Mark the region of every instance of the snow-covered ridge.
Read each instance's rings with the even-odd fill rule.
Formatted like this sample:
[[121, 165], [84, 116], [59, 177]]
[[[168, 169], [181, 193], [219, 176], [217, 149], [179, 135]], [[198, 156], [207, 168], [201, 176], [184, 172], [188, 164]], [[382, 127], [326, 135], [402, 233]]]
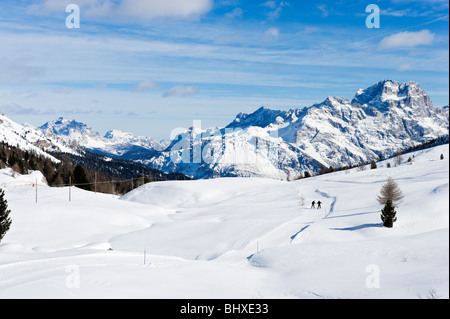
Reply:
[[83, 123], [64, 118], [60, 118], [55, 121], [47, 122], [39, 128], [45, 135], [56, 136], [63, 140], [66, 145], [77, 145], [94, 152], [113, 156], [120, 157], [136, 149], [152, 151], [156, 149], [160, 150], [162, 147], [155, 139], [144, 137], [135, 137], [132, 133], [127, 133], [117, 130], [108, 131], [103, 137], [92, 128]]
[[77, 153], [74, 149], [60, 142], [57, 136], [48, 135], [30, 125], [26, 124], [22, 125], [15, 122], [0, 112], [0, 140], [12, 146], [16, 146], [25, 151], [31, 151], [37, 154], [51, 159], [55, 162], [60, 162], [46, 152], [56, 152]]

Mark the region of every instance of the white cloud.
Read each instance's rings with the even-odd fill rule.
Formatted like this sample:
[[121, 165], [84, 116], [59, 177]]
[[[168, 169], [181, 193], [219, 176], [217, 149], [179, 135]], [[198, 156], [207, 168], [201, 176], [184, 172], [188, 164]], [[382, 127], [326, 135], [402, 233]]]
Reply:
[[428, 30], [424, 30], [416, 32], [411, 32], [407, 31], [394, 34], [385, 38], [379, 43], [378, 48], [381, 50], [404, 47], [413, 47], [421, 45], [428, 45], [432, 43], [436, 35]]
[[328, 17], [329, 16], [329, 12], [326, 5], [320, 5], [316, 7], [322, 12], [322, 16], [324, 17]]
[[2, 105], [0, 107], [0, 114], [3, 113], [7, 115], [50, 115], [55, 114], [54, 112], [41, 110], [39, 109], [28, 108], [13, 102], [13, 103]]
[[316, 27], [308, 26], [304, 28], [304, 30], [297, 32], [297, 35], [308, 35], [320, 32], [323, 29]]
[[229, 11], [226, 15], [227, 18], [239, 18], [243, 17], [243, 13], [244, 13], [242, 9], [238, 7], [236, 8], [230, 12]]
[[141, 82], [132, 89], [133, 92], [148, 92], [153, 90], [157, 90], [159, 87], [155, 82], [150, 79], [149, 79]]
[[[156, 18], [187, 18], [198, 17], [212, 10], [213, 0], [150, 0], [77, 0], [76, 3], [80, 8], [81, 15], [85, 14], [89, 16], [146, 20], [150, 20]], [[41, 3], [32, 5], [28, 8], [28, 12], [38, 14], [53, 12], [58, 11], [64, 12], [67, 5], [75, 2], [72, 0], [46, 0]]]
[[279, 28], [272, 27], [267, 30], [264, 35], [264, 39], [267, 41], [278, 41], [280, 35], [280, 31]]
[[284, 1], [280, 1], [278, 4], [276, 1], [268, 1], [260, 5], [262, 6], [271, 9], [273, 10], [267, 14], [270, 20], [275, 20], [279, 18], [284, 7], [290, 5], [289, 2]]
[[41, 67], [33, 66], [29, 64], [28, 58], [22, 58], [24, 57], [11, 60], [7, 58], [0, 58], [0, 83], [23, 83], [28, 82], [31, 78], [41, 77], [45, 72]]
[[[70, 4], [74, 4], [74, 0], [45, 0], [38, 3], [33, 4], [28, 7], [28, 13], [35, 14], [46, 14], [56, 12], [65, 12], [66, 7]], [[82, 9], [91, 13], [93, 11], [99, 12], [104, 10], [104, 12], [109, 11], [113, 4], [110, 0], [77, 0], [76, 4]]]
[[70, 87], [65, 86], [63, 87], [58, 88], [53, 91], [54, 93], [67, 95], [72, 93], [72, 91]]
[[261, 4], [261, 6], [266, 7], [271, 9], [275, 9], [277, 7], [277, 3], [274, 1], [266, 1], [265, 3]]
[[398, 69], [398, 70], [402, 72], [406, 71], [415, 70], [416, 68], [412, 65], [408, 63], [407, 63], [400, 65]]
[[408, 8], [399, 10], [395, 10], [390, 8], [386, 10], [381, 10], [381, 15], [383, 16], [404, 17], [426, 17], [431, 15], [433, 11], [427, 11], [413, 10], [412, 8]]
[[199, 88], [192, 86], [188, 86], [180, 85], [170, 89], [166, 92], [163, 95], [164, 98], [173, 97], [183, 97], [196, 95], [199, 91]]
[[212, 6], [212, 0], [154, 0], [150, 1], [146, 0], [122, 0], [120, 4], [117, 7], [117, 11], [121, 14], [127, 17], [132, 17], [144, 19], [151, 19], [161, 17], [169, 17], [186, 18], [194, 16], [199, 16], [211, 10]]

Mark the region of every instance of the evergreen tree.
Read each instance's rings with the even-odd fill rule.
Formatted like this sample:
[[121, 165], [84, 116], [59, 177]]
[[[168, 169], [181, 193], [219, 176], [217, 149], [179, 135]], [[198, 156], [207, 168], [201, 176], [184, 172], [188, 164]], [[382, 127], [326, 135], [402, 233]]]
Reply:
[[328, 173], [328, 171], [326, 167], [322, 164], [320, 168], [319, 169], [319, 175], [322, 175]]
[[393, 228], [393, 225], [397, 220], [395, 208], [391, 200], [388, 200], [388, 201], [385, 206], [382, 210], [381, 218], [383, 222], [384, 227], [391, 228]]
[[0, 191], [0, 243], [6, 233], [10, 228], [11, 222], [12, 224], [10, 217], [9, 219], [10, 210], [8, 210], [8, 207], [6, 199], [4, 197], [4, 192], [1, 188]]
[[73, 177], [74, 175], [74, 184], [78, 184], [76, 186], [82, 189], [84, 189], [90, 191], [91, 191], [91, 185], [88, 185], [89, 183], [86, 173], [83, 167], [79, 165], [77, 165], [74, 170]]
[[377, 164], [376, 164], [375, 160], [372, 160], [371, 165], [371, 169], [376, 169], [377, 168]]

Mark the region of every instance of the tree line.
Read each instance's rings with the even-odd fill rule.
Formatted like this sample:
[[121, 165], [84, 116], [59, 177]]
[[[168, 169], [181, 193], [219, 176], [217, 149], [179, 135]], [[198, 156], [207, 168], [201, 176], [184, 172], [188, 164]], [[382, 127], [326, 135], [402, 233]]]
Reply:
[[26, 151], [14, 146], [9, 145], [3, 141], [0, 144], [0, 168], [10, 167], [16, 172], [20, 174], [26, 174], [30, 171], [40, 171], [46, 179], [49, 186], [54, 187], [61, 187], [70, 185], [74, 185], [82, 189], [110, 194], [113, 193], [121, 195], [125, 194], [135, 188], [150, 182], [168, 180], [188, 180], [189, 178], [181, 174], [166, 174], [160, 171], [151, 169], [144, 165], [127, 161], [112, 159], [104, 160], [104, 156], [97, 155], [86, 151], [86, 156], [76, 156], [71, 154], [57, 153], [51, 153], [56, 158], [58, 158], [59, 162], [46, 156], [37, 154], [31, 151]]

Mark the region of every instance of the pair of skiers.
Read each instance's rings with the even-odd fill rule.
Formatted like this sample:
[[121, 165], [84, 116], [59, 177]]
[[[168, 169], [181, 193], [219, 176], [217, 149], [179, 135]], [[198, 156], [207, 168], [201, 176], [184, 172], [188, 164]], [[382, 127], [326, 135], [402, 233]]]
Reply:
[[[321, 209], [322, 207], [322, 203], [323, 202], [319, 201], [317, 202], [317, 206], [318, 204], [317, 209]], [[316, 203], [314, 200], [312, 203], [311, 209], [315, 209], [316, 207]]]

